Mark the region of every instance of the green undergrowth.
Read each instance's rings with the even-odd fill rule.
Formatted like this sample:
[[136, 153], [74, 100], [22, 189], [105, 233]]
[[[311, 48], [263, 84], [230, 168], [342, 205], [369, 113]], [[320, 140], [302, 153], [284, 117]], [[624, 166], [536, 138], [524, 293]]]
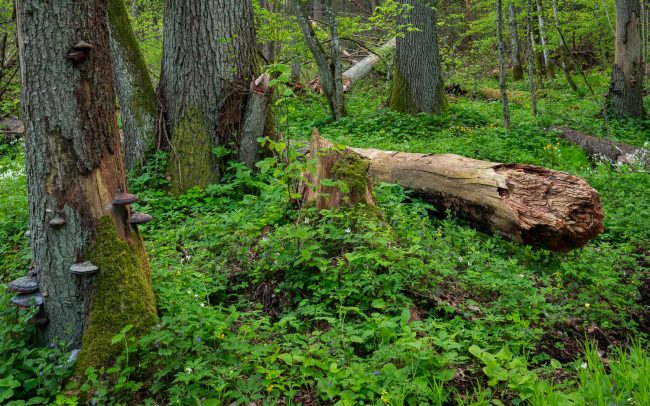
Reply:
[[[439, 212], [396, 185], [375, 185], [373, 193], [382, 218], [372, 211], [344, 209], [319, 212], [299, 206], [293, 186], [311, 164], [280, 142], [269, 148], [284, 159], [269, 158], [259, 163], [260, 174], [253, 176], [244, 165], [231, 164], [223, 184], [191, 189], [177, 198], [165, 193], [167, 156], [158, 153], [130, 183], [141, 199], [136, 208], [154, 215], [156, 221], [141, 227], [149, 258], [161, 321], [141, 338], [128, 325], [110, 340], [119, 355], [110, 370], [88, 369], [81, 395], [44, 391], [63, 383], [66, 374], [52, 366], [62, 347], [40, 350], [30, 347], [31, 326], [15, 323], [16, 312], [6, 305], [0, 312], [0, 392], [18, 382], [36, 382], [5, 395], [12, 400], [43, 396], [43, 403], [70, 404], [81, 398], [93, 399], [96, 404], [353, 404], [496, 404], [572, 405], [647, 404], [649, 394], [650, 242], [650, 175], [634, 169], [593, 162], [580, 150], [543, 129], [552, 124], [565, 125], [598, 135], [607, 135], [641, 146], [650, 140], [646, 122], [608, 122], [597, 117], [599, 107], [589, 99], [549, 85], [540, 101], [540, 118], [531, 118], [526, 102], [513, 106], [513, 128], [509, 133], [500, 128], [500, 104], [465, 96], [451, 102], [449, 112], [439, 116], [413, 116], [394, 113], [380, 107], [389, 89], [361, 83], [348, 97], [350, 116], [336, 123], [329, 122], [320, 99], [309, 95], [280, 102], [275, 114], [287, 116], [280, 129], [293, 140], [306, 140], [314, 126], [333, 141], [354, 146], [431, 153], [453, 153], [486, 160], [535, 164], [571, 172], [586, 179], [601, 195], [605, 216], [605, 232], [586, 246], [564, 255], [527, 247], [478, 232], [448, 213]], [[0, 199], [0, 214], [26, 219], [26, 198], [16, 190], [20, 203], [12, 210], [4, 193]], [[24, 243], [21, 239], [9, 261], [18, 270]], [[24, 226], [10, 224], [0, 229], [10, 235], [24, 234]], [[2, 159], [3, 165], [20, 165], [21, 153]], [[10, 297], [2, 292], [0, 298], [5, 304]]]

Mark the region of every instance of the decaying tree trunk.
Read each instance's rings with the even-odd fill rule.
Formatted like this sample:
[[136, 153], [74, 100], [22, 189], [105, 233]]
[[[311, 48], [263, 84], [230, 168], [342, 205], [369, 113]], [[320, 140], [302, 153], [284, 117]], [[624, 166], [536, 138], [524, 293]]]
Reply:
[[553, 130], [558, 132], [558, 136], [566, 140], [583, 148], [588, 155], [594, 159], [606, 161], [613, 164], [643, 165], [646, 169], [650, 171], [650, 151], [627, 144], [608, 140], [582, 133], [566, 127], [553, 126], [548, 129]]
[[[316, 170], [314, 174], [309, 174], [307, 178], [307, 184], [303, 185], [303, 205], [314, 204], [319, 210], [345, 207], [354, 207], [359, 204], [365, 204], [371, 206], [375, 205], [372, 195], [370, 182], [368, 176], [369, 162], [348, 148], [337, 148], [330, 142], [320, 136], [318, 130], [314, 129], [310, 144], [310, 157], [316, 157]], [[339, 185], [330, 185], [329, 182], [335, 182]], [[340, 183], [344, 183], [346, 185], [341, 188]]]
[[613, 67], [609, 95], [610, 111], [617, 117], [626, 117], [641, 118], [645, 116], [642, 93], [643, 85], [641, 24], [640, 5], [639, 0], [616, 0], [616, 10], [617, 14], [615, 63]]
[[[47, 343], [64, 342], [67, 348], [82, 348], [76, 369], [82, 373], [86, 366], [105, 366], [120, 348], [111, 345], [111, 338], [127, 325], [134, 325], [134, 335], [146, 332], [157, 321], [155, 300], [144, 245], [136, 226], [130, 224], [132, 196], [122, 197], [127, 188], [116, 118], [105, 1], [58, 0], [56, 6], [44, 7], [41, 2], [18, 0], [16, 4], [23, 95], [22, 102], [24, 116], [32, 260], [40, 298], [31, 305], [43, 304], [45, 314], [42, 338]], [[95, 265], [80, 264], [87, 261]]]
[[547, 248], [556, 251], [565, 252], [584, 245], [603, 231], [603, 214], [598, 193], [586, 182], [570, 174], [533, 166], [496, 163], [476, 160], [449, 154], [431, 155], [352, 148], [355, 152], [370, 160], [369, 176], [376, 181], [395, 183], [412, 190], [421, 198], [441, 209], [449, 209], [479, 229], [504, 236], [525, 244]]
[[123, 0], [109, 0], [107, 4], [109, 35], [113, 76], [120, 107], [122, 120], [123, 138], [122, 142], [126, 169], [132, 169], [142, 164], [147, 148], [152, 146], [157, 132], [157, 98], [143, 57], [129, 20], [128, 13]]
[[344, 84], [347, 84], [346, 90], [347, 90], [358, 81], [368, 76], [372, 70], [373, 67], [379, 62], [381, 57], [388, 55], [395, 50], [396, 44], [396, 38], [393, 38], [378, 49], [377, 52], [370, 55], [357, 63], [348, 69], [343, 74]]

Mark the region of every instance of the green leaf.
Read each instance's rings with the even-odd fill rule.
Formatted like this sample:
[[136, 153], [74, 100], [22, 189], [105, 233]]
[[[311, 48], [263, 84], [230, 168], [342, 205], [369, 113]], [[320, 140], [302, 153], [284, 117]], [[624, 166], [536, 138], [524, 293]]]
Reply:
[[286, 353], [281, 353], [283, 354], [279, 354], [277, 357], [286, 363], [287, 365], [292, 366], [293, 366], [293, 358], [291, 354]]
[[384, 309], [385, 307], [385, 303], [383, 299], [376, 299], [372, 301], [371, 305], [373, 308], [380, 309]]
[[482, 358], [482, 356], [483, 350], [479, 347], [477, 345], [473, 345], [469, 348], [469, 352], [476, 357], [480, 359]]

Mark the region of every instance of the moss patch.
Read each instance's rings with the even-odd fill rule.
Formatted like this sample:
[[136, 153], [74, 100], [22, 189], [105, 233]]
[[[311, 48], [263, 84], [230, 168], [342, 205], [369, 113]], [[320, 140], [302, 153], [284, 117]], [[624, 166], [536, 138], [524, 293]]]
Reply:
[[398, 69], [395, 69], [392, 85], [392, 89], [390, 101], [390, 108], [398, 112], [409, 114], [415, 114], [418, 112], [410, 94], [408, 82], [402, 76]]
[[176, 196], [183, 193], [192, 187], [199, 186], [204, 188], [210, 184], [218, 181], [218, 172], [216, 168], [216, 158], [212, 151], [213, 147], [203, 115], [202, 110], [189, 110], [174, 128], [172, 138], [173, 150], [167, 172], [170, 183], [169, 191]]
[[151, 283], [149, 269], [143, 242], [139, 236], [129, 242], [121, 240], [116, 231], [112, 220], [108, 215], [100, 219], [96, 238], [86, 257], [100, 268], [96, 282], [96, 290], [83, 336], [82, 347], [76, 368], [80, 374], [89, 366], [98, 367], [105, 366], [121, 351], [123, 347], [111, 345], [111, 339], [127, 325], [133, 325], [132, 334], [137, 336], [147, 332], [157, 321], [156, 301]]
[[367, 190], [368, 179], [367, 179], [370, 162], [366, 160], [354, 153], [345, 151], [341, 155], [340, 159], [337, 160], [332, 169], [334, 175], [336, 180], [345, 182], [349, 189], [351, 194], [355, 193], [360, 194], [365, 194]]

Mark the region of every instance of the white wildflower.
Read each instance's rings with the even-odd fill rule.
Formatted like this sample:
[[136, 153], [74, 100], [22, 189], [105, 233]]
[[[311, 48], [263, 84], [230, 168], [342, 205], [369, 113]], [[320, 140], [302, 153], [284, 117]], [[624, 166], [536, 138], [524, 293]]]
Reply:
[[349, 234], [350, 232], [351, 234], [351, 229], [350, 228], [346, 228], [345, 232]]

